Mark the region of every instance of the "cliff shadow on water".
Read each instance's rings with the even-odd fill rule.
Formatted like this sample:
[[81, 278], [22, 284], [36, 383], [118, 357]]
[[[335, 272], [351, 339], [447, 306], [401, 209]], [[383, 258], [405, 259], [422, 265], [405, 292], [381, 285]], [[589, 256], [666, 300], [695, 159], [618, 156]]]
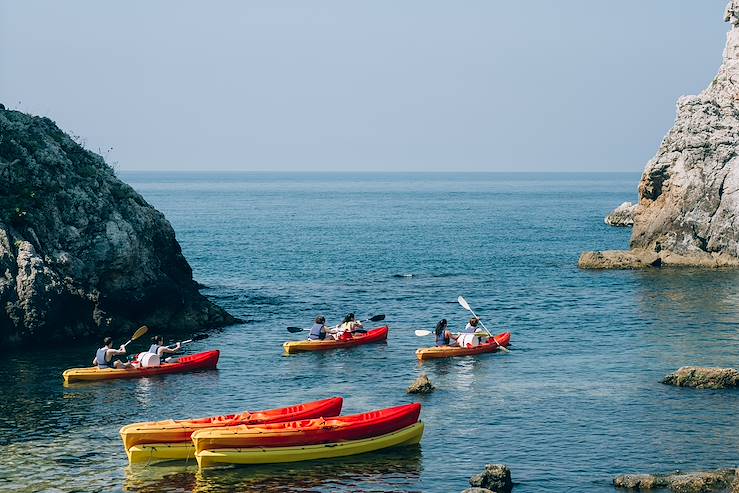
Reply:
[[184, 257], [172, 227], [165, 217], [145, 201], [142, 196], [116, 177], [102, 157], [83, 148], [49, 119], [0, 108], [0, 273], [0, 347], [56, 344], [71, 340], [109, 335], [127, 336], [143, 323], [165, 333], [186, 332], [232, 324], [238, 320], [200, 294], [190, 266]]

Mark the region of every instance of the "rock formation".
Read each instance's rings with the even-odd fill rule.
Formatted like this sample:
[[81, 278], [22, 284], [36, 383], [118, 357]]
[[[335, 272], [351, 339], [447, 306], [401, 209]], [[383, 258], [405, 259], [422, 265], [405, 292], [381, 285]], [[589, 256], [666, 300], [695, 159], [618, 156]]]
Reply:
[[726, 491], [730, 486], [732, 491], [739, 491], [739, 469], [722, 469], [716, 471], [685, 473], [678, 472], [667, 475], [660, 475], [642, 474], [617, 476], [613, 481], [614, 486], [618, 488], [628, 488], [634, 490], [649, 490], [661, 488], [666, 488], [677, 493], [703, 493], [713, 491]]
[[427, 394], [432, 392], [435, 390], [435, 386], [431, 382], [427, 375], [428, 374], [423, 373], [408, 387], [407, 392], [409, 394]]
[[685, 265], [711, 267], [739, 267], [739, 157], [737, 151], [739, 144], [739, 0], [732, 0], [726, 11], [725, 20], [731, 24], [720, 70], [710, 86], [697, 96], [682, 97], [678, 102], [676, 122], [663, 141], [657, 155], [647, 164], [639, 186], [639, 201], [634, 220], [629, 256], [620, 252], [586, 252], [579, 262], [582, 268], [638, 268], [653, 265]]
[[505, 464], [487, 464], [482, 472], [471, 477], [469, 483], [472, 488], [469, 488], [462, 493], [470, 493], [485, 492], [489, 491], [495, 493], [510, 493], [513, 487], [510, 470]]
[[661, 383], [683, 387], [691, 387], [701, 389], [722, 389], [739, 387], [739, 371], [732, 368], [716, 368], [694, 367], [687, 366], [679, 368], [678, 370], [666, 376]]
[[129, 186], [118, 179], [102, 157], [83, 148], [48, 119], [8, 110], [0, 110], [0, 339], [3, 347], [28, 343], [44, 344], [103, 335], [127, 335], [144, 323], [158, 332], [183, 332], [235, 323], [236, 319], [201, 295], [169, 222]]
[[604, 222], [609, 225], [619, 227], [629, 227], [634, 225], [634, 218], [638, 204], [633, 204], [630, 202], [624, 202], [605, 217]]

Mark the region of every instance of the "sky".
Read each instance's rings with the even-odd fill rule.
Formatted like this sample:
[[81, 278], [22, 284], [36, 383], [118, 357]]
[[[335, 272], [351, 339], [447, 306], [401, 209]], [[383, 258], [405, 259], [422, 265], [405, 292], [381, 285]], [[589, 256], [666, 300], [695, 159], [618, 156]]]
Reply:
[[468, 0], [330, 0], [198, 1], [0, 0], [0, 102], [11, 108], [49, 117], [122, 170], [372, 171], [641, 171], [674, 121], [676, 100], [681, 95], [698, 93], [711, 81], [719, 68], [728, 25], [722, 21], [726, 0], [532, 0], [522, 1]]

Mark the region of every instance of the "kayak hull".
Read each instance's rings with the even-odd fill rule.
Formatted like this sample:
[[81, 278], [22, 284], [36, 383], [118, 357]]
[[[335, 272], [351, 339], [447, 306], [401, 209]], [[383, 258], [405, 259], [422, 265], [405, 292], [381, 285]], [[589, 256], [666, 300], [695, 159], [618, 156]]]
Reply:
[[392, 447], [415, 444], [419, 443], [422, 437], [424, 426], [422, 422], [418, 422], [409, 426], [387, 434], [371, 438], [335, 443], [290, 447], [280, 447], [230, 448], [206, 450], [195, 454], [200, 468], [231, 464], [263, 464], [282, 463], [343, 457], [376, 451]]
[[372, 343], [382, 342], [386, 340], [388, 335], [389, 329], [388, 325], [379, 328], [371, 329], [365, 334], [355, 336], [351, 339], [347, 340], [309, 340], [284, 342], [283, 347], [285, 354], [294, 354], [299, 352], [320, 351], [335, 349], [352, 347]]
[[139, 368], [126, 368], [116, 369], [108, 368], [102, 369], [95, 367], [69, 369], [64, 371], [63, 375], [65, 383], [96, 381], [116, 379], [139, 378], [165, 374], [179, 373], [215, 369], [219, 358], [219, 350], [215, 350], [181, 357], [176, 363], [164, 363], [157, 367]]
[[508, 346], [510, 342], [511, 333], [507, 332], [494, 336], [498, 343], [494, 342], [492, 338], [487, 342], [474, 347], [465, 348], [461, 347], [444, 346], [425, 348], [421, 348], [416, 351], [416, 355], [419, 360], [435, 359], [462, 356], [468, 356], [492, 352], [499, 350], [499, 346]]
[[409, 426], [418, 421], [422, 405], [416, 403], [354, 415], [337, 417], [328, 419], [323, 418], [270, 424], [231, 427], [198, 431], [191, 436], [197, 453], [206, 450], [229, 448], [278, 447], [314, 445], [365, 439], [387, 434]]
[[158, 449], [162, 449], [163, 453], [146, 449], [147, 456], [151, 456], [161, 460], [178, 460], [179, 456], [173, 458], [163, 449], [163, 445], [181, 442], [185, 442], [187, 446], [192, 446], [191, 437], [194, 432], [207, 428], [228, 427], [310, 419], [314, 418], [338, 416], [341, 412], [343, 400], [340, 396], [328, 399], [305, 403], [293, 406], [263, 411], [251, 412], [246, 411], [242, 413], [185, 420], [169, 420], [150, 422], [135, 423], [122, 427], [119, 432], [125, 449], [128, 453], [132, 447], [139, 445], [156, 444]]

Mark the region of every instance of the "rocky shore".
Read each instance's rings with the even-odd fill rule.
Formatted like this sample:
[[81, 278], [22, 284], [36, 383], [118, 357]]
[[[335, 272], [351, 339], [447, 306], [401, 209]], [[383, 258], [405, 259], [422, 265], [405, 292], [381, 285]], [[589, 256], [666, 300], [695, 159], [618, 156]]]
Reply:
[[1, 347], [29, 344], [44, 345], [105, 335], [127, 335], [143, 323], [164, 333], [186, 332], [236, 323], [236, 319], [201, 295], [169, 222], [129, 186], [118, 179], [102, 157], [83, 148], [49, 119], [0, 108], [0, 337]]
[[629, 251], [584, 252], [578, 262], [581, 268], [614, 269], [663, 266], [730, 267], [739, 267], [739, 228], [735, 219], [739, 212], [739, 159], [735, 150], [739, 144], [739, 33], [739, 0], [732, 0], [727, 7], [725, 19], [730, 25], [722, 66], [712, 82], [699, 96], [682, 97], [677, 104], [677, 117], [673, 127], [664, 139], [656, 155], [646, 166], [639, 185], [639, 202], [633, 209], [633, 229]]

